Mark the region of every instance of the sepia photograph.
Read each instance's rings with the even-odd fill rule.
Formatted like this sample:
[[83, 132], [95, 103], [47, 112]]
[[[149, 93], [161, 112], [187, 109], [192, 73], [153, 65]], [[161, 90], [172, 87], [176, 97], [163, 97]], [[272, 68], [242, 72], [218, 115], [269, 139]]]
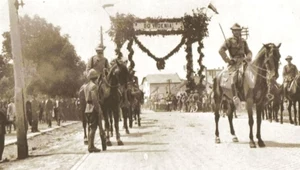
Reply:
[[300, 73], [298, 69], [300, 58], [298, 50], [300, 42], [300, 1], [294, 0], [121, 0], [0, 0], [0, 170], [170, 170], [300, 170], [300, 97]]

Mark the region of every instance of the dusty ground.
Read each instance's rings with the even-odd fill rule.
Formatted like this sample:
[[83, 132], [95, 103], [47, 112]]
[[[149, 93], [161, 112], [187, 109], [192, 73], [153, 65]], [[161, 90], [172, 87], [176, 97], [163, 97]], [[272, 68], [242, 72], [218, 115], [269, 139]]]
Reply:
[[[226, 117], [220, 119], [220, 132], [221, 144], [215, 144], [214, 128], [215, 128], [213, 113], [180, 113], [176, 112], [168, 113], [162, 113], [144, 112], [142, 115], [142, 127], [138, 127], [134, 124], [134, 128], [130, 129], [131, 134], [126, 135], [124, 130], [121, 128], [121, 135], [125, 146], [117, 146], [115, 138], [111, 138], [113, 145], [106, 152], [88, 154], [87, 148], [83, 143], [83, 135], [82, 128], [80, 123], [63, 128], [52, 132], [29, 140], [30, 158], [23, 160], [17, 160], [6, 163], [0, 165], [1, 169], [57, 169], [61, 170], [70, 169], [81, 169], [85, 170], [104, 169], [199, 169], [238, 169], [281, 169], [300, 169], [300, 163], [298, 160], [300, 156], [300, 126], [296, 126], [286, 123], [282, 125], [274, 122], [263, 121], [262, 126], [262, 137], [265, 141], [267, 147], [263, 148], [250, 149], [248, 144], [249, 140], [249, 131], [247, 115], [243, 114], [234, 120], [234, 124], [239, 143], [232, 143], [228, 122]], [[16, 153], [16, 146], [10, 146], [5, 150], [5, 154], [12, 153]], [[100, 147], [99, 138], [95, 145]], [[256, 132], [256, 124], [254, 124], [254, 132]]]
[[70, 169], [86, 152], [86, 147], [83, 143], [82, 128], [80, 123], [79, 123], [65, 127], [61, 127], [61, 128], [33, 138], [28, 140], [30, 158], [23, 160], [16, 160], [17, 155], [17, 149], [16, 145], [11, 145], [5, 148], [4, 157], [8, 157], [11, 161], [0, 165], [1, 169], [15, 169], [13, 170], [22, 169]]

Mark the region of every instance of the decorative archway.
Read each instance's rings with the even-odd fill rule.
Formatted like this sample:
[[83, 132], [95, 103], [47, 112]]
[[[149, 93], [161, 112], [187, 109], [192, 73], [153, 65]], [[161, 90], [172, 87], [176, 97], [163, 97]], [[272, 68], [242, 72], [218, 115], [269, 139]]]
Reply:
[[[201, 85], [205, 76], [202, 73], [205, 67], [202, 62], [204, 55], [202, 51], [203, 47], [203, 39], [208, 36], [208, 28], [207, 28], [210, 18], [201, 10], [197, 9], [195, 12], [193, 9], [193, 14], [189, 15], [185, 14], [183, 18], [148, 18], [142, 19], [138, 18], [133, 15], [129, 14], [116, 14], [116, 16], [111, 18], [111, 27], [109, 31], [109, 35], [115, 43], [116, 47], [115, 51], [119, 59], [123, 57], [121, 50], [122, 47], [125, 42], [128, 41], [127, 50], [129, 51], [128, 58], [130, 64], [129, 69], [133, 69], [135, 66], [133, 59], [134, 52], [132, 46], [134, 41], [142, 51], [146, 53], [150, 57], [156, 61], [156, 65], [159, 70], [164, 69], [167, 60], [172, 56], [179, 51], [179, 50], [184, 44], [186, 45], [185, 52], [187, 53], [186, 58], [187, 62], [186, 66], [187, 72], [186, 79], [187, 77], [187, 89], [194, 89], [196, 85], [192, 77], [194, 71], [193, 67], [192, 44], [194, 43], [198, 43], [198, 47], [197, 49], [199, 56], [198, 63], [200, 67], [198, 74], [200, 78], [199, 82]], [[139, 35], [144, 35], [151, 36], [160, 35], [164, 36], [175, 35], [182, 35], [181, 41], [179, 43], [173, 50], [163, 57], [159, 58], [157, 57], [142, 44], [137, 37]]]

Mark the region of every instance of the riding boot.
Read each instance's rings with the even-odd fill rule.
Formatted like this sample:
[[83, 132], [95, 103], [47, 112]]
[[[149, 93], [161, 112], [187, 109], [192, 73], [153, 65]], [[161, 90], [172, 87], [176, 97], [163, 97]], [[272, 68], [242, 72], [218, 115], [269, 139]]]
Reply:
[[100, 152], [101, 150], [95, 147], [94, 144], [94, 139], [96, 130], [95, 129], [91, 129], [89, 133], [88, 146], [88, 150], [90, 153], [93, 152]]
[[105, 135], [101, 135], [101, 138], [102, 150], [105, 151], [107, 147], [106, 144], [106, 140]]
[[236, 108], [236, 109], [239, 108], [240, 103], [240, 99], [239, 99], [236, 87], [236, 85], [234, 84], [231, 85], [233, 96], [233, 101]]

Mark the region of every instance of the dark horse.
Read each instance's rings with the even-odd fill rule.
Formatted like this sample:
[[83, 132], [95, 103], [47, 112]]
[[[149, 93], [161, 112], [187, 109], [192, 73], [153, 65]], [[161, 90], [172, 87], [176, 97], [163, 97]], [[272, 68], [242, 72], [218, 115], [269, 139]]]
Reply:
[[[257, 120], [257, 132], [256, 136], [258, 140], [258, 145], [262, 147], [266, 146], [261, 138], [261, 114], [264, 107], [264, 98], [267, 94], [268, 89], [267, 82], [274, 83], [278, 76], [278, 68], [280, 57], [279, 48], [281, 44], [277, 46], [272, 43], [270, 43], [263, 46], [253, 61], [254, 62], [249, 63], [245, 70], [242, 81], [239, 77], [239, 82], [243, 83], [238, 84], [240, 95], [241, 100], [246, 102], [246, 106], [248, 114], [250, 130], [250, 147], [255, 149], [256, 145], [253, 139], [253, 126], [254, 122], [253, 117], [253, 104], [256, 104]], [[216, 128], [215, 133], [216, 137], [215, 142], [220, 143], [218, 124], [220, 116], [219, 111], [221, 102], [224, 95], [230, 103], [230, 106], [228, 114], [228, 119], [229, 121], [231, 134], [233, 135], [233, 142], [238, 142], [234, 129], [232, 120], [233, 118], [233, 111], [236, 110], [235, 106], [232, 99], [232, 92], [230, 88], [223, 87], [224, 82], [222, 77], [227, 74], [223, 71], [219, 76], [214, 79], [214, 84], [213, 91], [214, 89], [215, 111], [215, 120]]]
[[[110, 120], [108, 119], [113, 117], [115, 130], [116, 134], [116, 138], [118, 145], [123, 145], [123, 143], [120, 138], [119, 129], [119, 121], [120, 115], [119, 117], [120, 108], [121, 96], [123, 92], [127, 87], [127, 83], [129, 74], [129, 72], [125, 64], [121, 63], [117, 61], [110, 69], [107, 76], [100, 81], [99, 82], [99, 96], [102, 109], [105, 123], [106, 137], [106, 142], [107, 146], [111, 146], [112, 144], [110, 140], [110, 136], [109, 132], [112, 127], [112, 121], [108, 121]], [[109, 89], [109, 92], [107, 96], [103, 96], [105, 89]]]
[[[292, 86], [295, 86], [296, 90], [294, 93], [290, 92], [288, 92], [286, 97], [289, 103], [288, 107], [289, 119], [290, 123], [293, 124], [297, 125], [297, 109], [296, 105], [298, 101], [298, 121], [300, 125], [300, 74], [298, 74], [295, 78], [293, 84], [292, 82]], [[282, 100], [281, 107], [282, 105], [281, 114], [281, 122], [283, 122], [283, 109], [284, 111], [283, 104], [284, 100]], [[291, 108], [293, 105], [294, 113], [294, 121], [293, 121], [291, 112]], [[283, 88], [282, 89], [283, 91]]]

